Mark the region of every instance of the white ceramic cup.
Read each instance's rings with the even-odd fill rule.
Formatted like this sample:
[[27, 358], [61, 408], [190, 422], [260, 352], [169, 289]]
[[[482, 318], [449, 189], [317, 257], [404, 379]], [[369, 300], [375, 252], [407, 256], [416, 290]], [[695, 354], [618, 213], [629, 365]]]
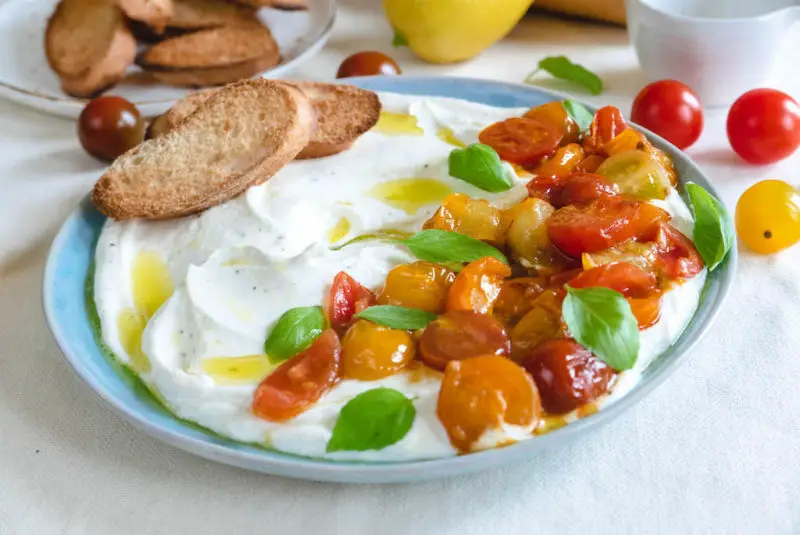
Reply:
[[730, 105], [744, 92], [762, 86], [769, 75], [783, 38], [800, 18], [800, 0], [626, 0], [628, 32], [646, 76], [651, 80], [674, 79], [683, 82], [693, 89], [705, 107], [722, 107]]

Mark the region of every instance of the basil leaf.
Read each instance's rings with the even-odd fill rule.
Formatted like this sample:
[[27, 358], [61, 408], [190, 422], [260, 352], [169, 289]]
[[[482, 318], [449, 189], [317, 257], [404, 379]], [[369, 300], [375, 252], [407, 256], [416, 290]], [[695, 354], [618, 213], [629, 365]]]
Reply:
[[564, 56], [554, 56], [544, 58], [539, 62], [537, 70], [533, 71], [526, 79], [525, 82], [531, 84], [534, 76], [540, 70], [544, 70], [556, 78], [572, 82], [586, 89], [593, 95], [599, 95], [603, 89], [603, 85], [601, 79], [595, 74], [580, 65], [574, 63]]
[[640, 342], [638, 324], [627, 301], [619, 292], [603, 287], [593, 287], [582, 289], [577, 289], [566, 286], [567, 293], [562, 306], [562, 314], [572, 336], [581, 344], [588, 348], [599, 358], [616, 370], [621, 371], [631, 369], [637, 360]]
[[291, 308], [281, 316], [265, 341], [264, 349], [271, 363], [276, 364], [291, 358], [309, 347], [315, 339], [321, 335], [325, 328], [325, 319], [322, 308], [317, 306]]
[[406, 239], [399, 242], [409, 248], [418, 259], [433, 262], [443, 263], [452, 262], [471, 262], [489, 256], [495, 257], [504, 263], [508, 264], [506, 257], [497, 249], [481, 241], [459, 233], [435, 229], [428, 229], [419, 232]]
[[450, 175], [469, 183], [483, 190], [494, 193], [506, 191], [512, 187], [513, 183], [497, 152], [488, 145], [477, 143], [464, 148], [458, 148], [451, 151], [448, 161]]
[[411, 428], [416, 414], [413, 402], [400, 392], [389, 388], [376, 388], [362, 393], [352, 399], [343, 407], [337, 420], [327, 447], [327, 452], [342, 451], [354, 451], [379, 450], [396, 443], [402, 439]]
[[585, 106], [575, 101], [567, 99], [561, 103], [568, 114], [578, 125], [581, 132], [587, 130], [590, 126], [593, 120], [594, 116]]
[[711, 195], [702, 187], [693, 183], [687, 183], [685, 187], [695, 219], [695, 224], [693, 232], [693, 241], [709, 271], [714, 270], [723, 260], [735, 242], [734, 229], [729, 215], [723, 204]]
[[423, 310], [390, 305], [378, 305], [369, 307], [356, 315], [356, 317], [365, 319], [375, 323], [396, 329], [409, 330], [415, 330], [424, 328], [437, 317], [436, 314]]
[[393, 47], [399, 47], [408, 46], [409, 42], [406, 35], [400, 30], [396, 28], [393, 28], [394, 32], [392, 43]]

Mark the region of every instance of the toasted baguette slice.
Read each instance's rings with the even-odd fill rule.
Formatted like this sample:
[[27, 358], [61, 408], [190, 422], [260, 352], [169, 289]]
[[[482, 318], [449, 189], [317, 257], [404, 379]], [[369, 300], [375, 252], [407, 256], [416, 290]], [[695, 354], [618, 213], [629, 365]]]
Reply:
[[122, 10], [126, 16], [135, 21], [144, 23], [157, 34], [163, 33], [169, 21], [173, 14], [173, 7], [172, 0], [116, 0], [118, 5]]
[[173, 0], [173, 12], [168, 24], [170, 28], [189, 30], [197, 30], [252, 22], [256, 20], [256, 11], [250, 6], [219, 0]]
[[[317, 118], [317, 127], [308, 144], [297, 157], [301, 159], [324, 157], [346, 150], [357, 138], [376, 124], [380, 115], [381, 105], [376, 93], [353, 86], [312, 82], [289, 81], [288, 83], [302, 90], [312, 102]], [[153, 122], [148, 132], [150, 137], [157, 137], [173, 129], [182, 122], [211, 96], [215, 90], [211, 89], [194, 93], [180, 100], [164, 114]]]
[[279, 63], [280, 55], [277, 44], [269, 30], [259, 23], [239, 26], [229, 26], [200, 31], [166, 40], [154, 45], [139, 58], [138, 64], [162, 82], [179, 86], [198, 86], [221, 85], [253, 76]]
[[57, 7], [46, 28], [45, 49], [48, 63], [60, 78], [65, 92], [79, 97], [90, 96], [114, 84], [122, 78], [134, 59], [136, 51], [136, 43], [128, 28], [121, 11], [111, 0], [63, 0]]
[[262, 183], [295, 157], [307, 143], [314, 127], [315, 118], [311, 104], [302, 92], [293, 87], [273, 81], [259, 79], [238, 82], [219, 90], [199, 109], [176, 128], [165, 135], [145, 142], [118, 158], [98, 181], [93, 190], [92, 199], [100, 211], [114, 219], [167, 219], [198, 212], [233, 198], [252, 186]]

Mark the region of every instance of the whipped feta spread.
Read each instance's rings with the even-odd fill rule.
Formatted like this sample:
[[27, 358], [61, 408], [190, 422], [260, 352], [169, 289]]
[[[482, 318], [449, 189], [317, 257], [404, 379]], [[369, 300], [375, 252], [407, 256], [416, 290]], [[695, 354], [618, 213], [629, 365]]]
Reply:
[[[370, 289], [379, 288], [392, 266], [415, 261], [407, 249], [381, 240], [363, 240], [337, 248], [355, 237], [383, 230], [418, 231], [448, 193], [459, 192], [506, 207], [525, 199], [528, 176], [517, 176], [513, 189], [493, 195], [449, 176], [447, 162], [453, 137], [464, 144], [476, 143], [479, 132], [491, 123], [524, 113], [526, 109], [498, 108], [451, 99], [380, 94], [385, 112], [415, 116], [417, 125], [391, 135], [377, 129], [363, 135], [350, 150], [328, 158], [292, 162], [265, 183], [232, 200], [197, 215], [169, 221], [107, 221], [96, 248], [95, 299], [104, 340], [116, 357], [132, 367], [173, 413], [235, 440], [260, 444], [304, 456], [344, 459], [395, 461], [457, 455], [435, 413], [442, 374], [434, 371], [401, 373], [376, 381], [342, 380], [308, 410], [289, 421], [275, 424], [255, 416], [250, 409], [254, 391], [264, 375], [236, 381], [222, 380], [205, 371], [204, 360], [263, 354], [265, 337], [280, 316], [290, 308], [321, 304], [336, 273], [344, 270]], [[398, 443], [380, 450], [326, 453], [326, 446], [341, 408], [356, 394], [378, 387], [394, 388], [413, 400], [417, 413], [412, 429]], [[623, 374], [605, 403], [613, 402], [632, 388], [647, 365], [674, 342], [694, 315], [705, 278], [704, 272], [664, 295], [660, 322], [641, 333], [641, 348], [636, 368]], [[175, 290], [138, 333], [147, 366], [135, 365], [143, 357], [134, 355], [119, 316], [135, 306], [136, 258], [143, 252], [161, 259]], [[531, 429], [506, 426], [485, 432], [476, 446], [481, 449], [532, 437]], [[691, 236], [692, 216], [676, 191], [658, 204], [672, 213], [674, 226]], [[402, 190], [404, 181], [418, 190], [413, 195], [393, 194], [391, 189]]]

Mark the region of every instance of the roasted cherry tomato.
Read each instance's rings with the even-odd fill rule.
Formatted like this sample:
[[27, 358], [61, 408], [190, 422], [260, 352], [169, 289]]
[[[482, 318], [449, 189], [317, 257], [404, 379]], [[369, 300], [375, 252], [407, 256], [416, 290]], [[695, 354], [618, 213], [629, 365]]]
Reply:
[[335, 276], [327, 300], [327, 311], [328, 319], [332, 327], [338, 329], [345, 327], [350, 323], [354, 315], [364, 310], [375, 302], [375, 297], [371, 291], [357, 282], [343, 270]]
[[570, 172], [584, 159], [585, 155], [583, 148], [579, 143], [570, 143], [559, 148], [554, 155], [541, 161], [538, 165], [533, 168], [532, 172], [537, 175], [562, 175]]
[[755, 184], [744, 192], [737, 203], [735, 217], [738, 235], [749, 248], [758, 253], [771, 254], [791, 246], [800, 241], [800, 193], [794, 186], [779, 180], [765, 180]]
[[535, 301], [532, 308], [526, 313], [512, 329], [510, 334], [512, 349], [512, 356], [516, 361], [522, 358], [539, 345], [547, 340], [566, 336], [566, 327], [562, 319], [562, 305], [564, 297], [564, 289], [547, 289]]
[[583, 272], [569, 282], [570, 286], [574, 288], [605, 287], [616, 291], [627, 297], [643, 298], [651, 296], [657, 289], [657, 281], [655, 275], [642, 269], [636, 265], [626, 262], [614, 262], [595, 267]]
[[286, 361], [263, 380], [256, 390], [252, 405], [252, 411], [257, 416], [271, 421], [282, 422], [291, 419], [304, 411], [314, 403], [340, 379], [341, 348], [337, 334], [331, 329], [324, 331], [306, 350]]
[[605, 144], [604, 148], [607, 155], [612, 156], [619, 153], [634, 150], [644, 150], [644, 144], [646, 140], [643, 134], [631, 127], [627, 127], [610, 141]]
[[572, 171], [577, 172], [594, 173], [597, 169], [607, 157], [603, 154], [587, 154], [582, 161], [578, 163]]
[[656, 266], [670, 279], [685, 279], [692, 278], [702, 270], [704, 265], [701, 257], [691, 240], [670, 224], [662, 223], [656, 236], [657, 252]]
[[392, 269], [387, 276], [385, 284], [378, 296], [378, 303], [382, 305], [390, 305], [414, 308], [436, 313], [444, 310], [446, 299], [450, 288], [455, 278], [455, 273], [447, 267], [434, 263], [420, 261], [409, 264], [399, 265]]
[[651, 153], [635, 149], [615, 154], [606, 159], [597, 169], [597, 173], [618, 186], [621, 194], [643, 199], [666, 199], [671, 185], [667, 174]]
[[526, 166], [532, 166], [539, 162], [542, 158], [553, 154], [557, 149], [564, 135], [554, 127], [536, 120], [522, 117], [524, 118], [512, 118], [490, 125], [479, 134], [479, 141], [493, 148], [503, 160]]
[[653, 272], [657, 255], [656, 244], [651, 242], [643, 243], [632, 240], [628, 240], [617, 245], [609, 249], [592, 253], [584, 253], [582, 256], [582, 265], [584, 270], [588, 270], [594, 267], [613, 262], [627, 262], [633, 264], [646, 271]]
[[666, 153], [652, 145], [649, 141], [645, 139], [641, 150], [651, 155], [662, 168], [668, 178], [669, 181], [672, 186], [676, 186], [678, 182], [677, 177], [678, 177], [677, 172], [672, 161]]
[[681, 149], [686, 149], [697, 141], [703, 131], [703, 111], [699, 100], [695, 93], [686, 84], [673, 80], [661, 80], [645, 86], [638, 94], [634, 100], [630, 117], [632, 121], [654, 132]]
[[447, 311], [470, 311], [483, 314], [490, 314], [495, 301], [499, 294], [503, 279], [512, 275], [509, 266], [494, 257], [485, 257], [470, 263], [458, 274], [448, 294], [446, 305]]
[[611, 197], [617, 195], [619, 190], [618, 186], [600, 175], [589, 173], [574, 172], [565, 175], [555, 176], [537, 176], [526, 185], [530, 196], [545, 200], [558, 209], [570, 204], [584, 204], [602, 197]]
[[543, 408], [549, 413], [567, 413], [581, 406], [596, 400], [608, 391], [616, 375], [612, 368], [594, 356], [590, 351], [571, 339], [556, 339], [543, 342], [523, 360], [523, 366], [532, 375], [540, 394]]
[[638, 323], [639, 330], [644, 330], [654, 325], [660, 319], [661, 311], [662, 295], [654, 295], [650, 297], [640, 298], [626, 298], [629, 304], [632, 312]]
[[419, 356], [426, 364], [435, 369], [444, 370], [448, 362], [484, 355], [510, 355], [510, 342], [505, 329], [501, 323], [492, 316], [463, 311], [452, 311], [442, 315], [427, 326], [419, 339]]
[[363, 51], [351, 55], [342, 61], [337, 72], [336, 78], [342, 78], [360, 76], [387, 75], [396, 75], [401, 74], [400, 66], [390, 57], [378, 51]]
[[144, 138], [145, 124], [136, 106], [123, 98], [116, 96], [103, 96], [92, 100], [85, 106], [80, 115], [78, 123], [78, 134], [81, 145], [91, 155], [101, 160], [109, 162], [141, 143]]
[[407, 331], [393, 329], [364, 320], [357, 320], [347, 331], [342, 341], [342, 371], [344, 377], [361, 380], [375, 380], [392, 375], [405, 368], [415, 355], [415, 346], [413, 338]]
[[531, 108], [523, 116], [556, 127], [563, 135], [563, 143], [573, 143], [577, 141], [580, 133], [580, 127], [569, 115], [561, 102], [551, 102]]
[[671, 219], [667, 212], [650, 204], [611, 197], [598, 199], [590, 204], [582, 206], [570, 205], [556, 211], [548, 221], [548, 234], [553, 243], [565, 254], [578, 258], [585, 252], [593, 252], [605, 250], [631, 238], [649, 241], [653, 239], [660, 223]]
[[536, 387], [528, 374], [517, 364], [505, 357], [494, 355], [488, 355], [450, 362], [446, 368], [437, 403], [437, 416], [447, 432], [451, 443], [461, 452], [470, 452], [485, 431], [502, 427], [503, 423], [531, 428], [538, 423], [541, 413], [541, 404]]
[[494, 316], [507, 325], [513, 326], [528, 312], [533, 308], [535, 300], [545, 290], [546, 284], [545, 277], [519, 277], [504, 280], [493, 310]]
[[795, 100], [783, 92], [772, 89], [755, 89], [744, 94], [736, 100], [730, 109], [727, 120], [727, 133], [731, 146], [736, 153], [748, 162], [755, 164], [765, 164], [777, 162], [791, 155], [800, 144], [800, 108]]
[[476, 239], [489, 242], [495, 245], [502, 246], [508, 224], [504, 218], [502, 211], [484, 199], [473, 199], [466, 195], [459, 193], [455, 193], [447, 196], [433, 216], [423, 225], [423, 229], [437, 229], [461, 233]]
[[507, 232], [506, 241], [512, 255], [523, 267], [538, 274], [548, 274], [560, 271], [567, 266], [568, 260], [553, 246], [547, 233], [547, 221], [554, 211], [553, 207], [544, 200], [536, 198], [529, 198], [507, 210], [507, 216], [511, 222]]
[[584, 140], [584, 147], [587, 152], [604, 152], [604, 146], [625, 129], [627, 125], [621, 112], [618, 108], [611, 106], [606, 106], [597, 110], [589, 129], [589, 134]]

